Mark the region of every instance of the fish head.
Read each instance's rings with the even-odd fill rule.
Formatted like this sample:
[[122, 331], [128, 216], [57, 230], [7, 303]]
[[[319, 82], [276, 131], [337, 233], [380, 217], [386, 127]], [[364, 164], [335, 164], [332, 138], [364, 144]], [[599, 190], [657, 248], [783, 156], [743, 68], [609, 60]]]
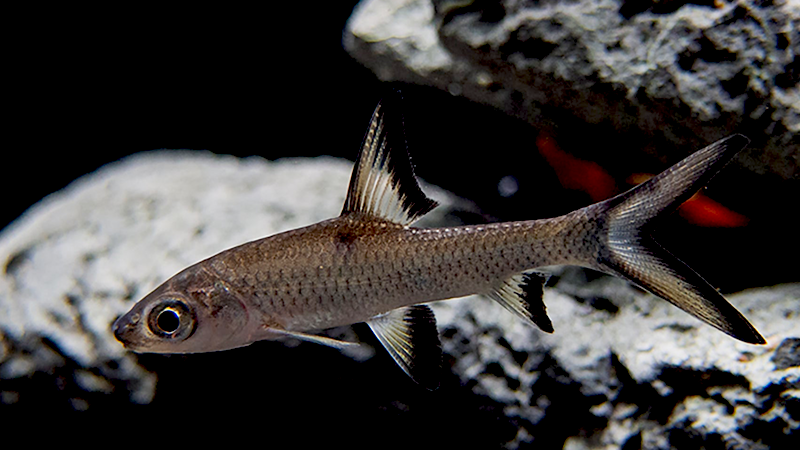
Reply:
[[217, 351], [243, 346], [252, 342], [248, 328], [249, 317], [245, 305], [218, 277], [198, 266], [193, 266], [176, 275], [139, 301], [124, 315], [117, 319], [113, 326], [114, 335], [127, 349], [141, 353], [191, 353]]

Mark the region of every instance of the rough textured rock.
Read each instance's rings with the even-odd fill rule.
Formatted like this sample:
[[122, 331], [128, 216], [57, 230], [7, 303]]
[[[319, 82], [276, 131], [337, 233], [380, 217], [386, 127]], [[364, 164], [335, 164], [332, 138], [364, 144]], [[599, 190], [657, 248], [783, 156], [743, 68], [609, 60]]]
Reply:
[[553, 438], [552, 424], [581, 421], [582, 436], [577, 429], [561, 428], [569, 448], [615, 448], [630, 444], [634, 448], [696, 448], [699, 442], [719, 441], [723, 446], [741, 448], [766, 448], [784, 443], [790, 434], [799, 432], [798, 399], [800, 368], [796, 363], [796, 341], [800, 331], [800, 285], [794, 284], [754, 290], [728, 297], [768, 338], [768, 346], [753, 346], [735, 341], [692, 318], [672, 306], [621, 281], [604, 276], [586, 284], [581, 271], [570, 269], [560, 271], [545, 299], [556, 333], [546, 336], [484, 300], [469, 298], [434, 304], [447, 353], [454, 356], [454, 370], [466, 384], [506, 405], [505, 411], [520, 426], [514, 445]]
[[[800, 50], [800, 5], [796, 2], [723, 2], [545, 1], [541, 2], [477, 0], [464, 2], [417, 0], [364, 0], [353, 13], [345, 34], [345, 45], [350, 53], [384, 80], [399, 80], [436, 87], [495, 107], [543, 129], [561, 129], [564, 136], [590, 146], [599, 138], [625, 144], [617, 152], [639, 149], [672, 156], [737, 131], [750, 137], [759, 153], [749, 161], [752, 169], [790, 179], [798, 173], [800, 118], [800, 94], [798, 60]], [[583, 130], [577, 137], [571, 130]], [[600, 153], [594, 159], [608, 158]]]
[[[351, 16], [344, 38], [346, 50], [383, 80], [427, 85], [494, 107], [556, 137], [568, 151], [611, 168], [636, 150], [651, 153], [663, 161], [676, 160], [687, 150], [738, 131], [754, 141], [739, 160], [752, 171], [784, 182], [778, 192], [795, 192], [800, 162], [800, 91], [798, 69], [800, 46], [800, 4], [792, 1], [776, 2], [525, 1], [363, 0]], [[436, 304], [446, 350], [461, 381], [499, 402], [518, 430], [508, 446], [531, 443], [538, 448], [771, 448], [778, 448], [799, 432], [797, 347], [800, 288], [795, 284], [752, 290], [729, 297], [767, 337], [769, 346], [755, 347], [731, 341], [669, 306], [621, 282], [603, 277], [585, 283], [586, 271], [560, 270], [545, 298], [557, 332], [542, 336], [485, 302], [471, 299]], [[496, 152], [511, 161], [531, 146], [523, 141]]]
[[[136, 359], [115, 341], [109, 325], [139, 299], [175, 272], [223, 249], [270, 234], [336, 216], [343, 201], [350, 168], [346, 161], [329, 159], [314, 160], [299, 164], [289, 161], [272, 163], [256, 158], [242, 160], [197, 152], [155, 152], [138, 155], [111, 165], [76, 182], [38, 204], [0, 235], [0, 259], [4, 271], [0, 281], [0, 378], [7, 380], [51, 372], [57, 367], [74, 364], [81, 375], [74, 380], [85, 390], [129, 393], [131, 402], [148, 403], [155, 393], [155, 377], [136, 363]], [[3, 399], [24, 402], [26, 393], [4, 392]]]
[[[262, 343], [233, 351], [186, 356], [136, 355], [124, 351], [110, 333], [111, 321], [162, 281], [184, 267], [229, 246], [333, 216], [340, 210], [352, 164], [331, 158], [269, 162], [257, 158], [239, 159], [200, 152], [154, 152], [138, 155], [106, 167], [44, 200], [0, 236], [0, 408], [41, 411], [86, 410], [135, 413], [137, 417], [159, 417], [187, 410], [218, 417], [221, 411], [240, 411], [266, 405], [265, 416], [275, 428], [296, 431], [296, 418], [308, 413], [310, 401], [338, 412], [329, 421], [360, 424], [366, 429], [437, 423], [442, 433], [425, 434], [424, 441], [483, 447], [535, 445], [539, 448], [635, 448], [699, 448], [704, 441], [750, 448], [780, 444], [800, 426], [800, 370], [797, 354], [800, 284], [753, 290], [729, 297], [768, 338], [770, 345], [757, 347], [739, 343], [622, 281], [574, 269], [555, 270], [545, 300], [557, 332], [546, 336], [486, 299], [473, 297], [434, 304], [446, 354], [442, 388], [435, 393], [421, 392], [381, 350], [352, 359], [315, 344]], [[368, 332], [356, 328], [333, 331], [378, 346]], [[453, 219], [441, 211], [428, 219], [429, 226]]]

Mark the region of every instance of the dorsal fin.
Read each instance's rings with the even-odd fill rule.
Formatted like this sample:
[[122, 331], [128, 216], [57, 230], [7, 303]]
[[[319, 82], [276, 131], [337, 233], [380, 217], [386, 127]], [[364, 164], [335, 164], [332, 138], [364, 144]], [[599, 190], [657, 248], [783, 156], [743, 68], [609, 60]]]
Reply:
[[[349, 188], [342, 214], [357, 213], [404, 225], [409, 225], [435, 207], [437, 203], [426, 196], [419, 187], [407, 150], [403, 126], [402, 116], [393, 104], [384, 100], [378, 104], [373, 114], [351, 177]], [[390, 111], [387, 105], [396, 109]]]

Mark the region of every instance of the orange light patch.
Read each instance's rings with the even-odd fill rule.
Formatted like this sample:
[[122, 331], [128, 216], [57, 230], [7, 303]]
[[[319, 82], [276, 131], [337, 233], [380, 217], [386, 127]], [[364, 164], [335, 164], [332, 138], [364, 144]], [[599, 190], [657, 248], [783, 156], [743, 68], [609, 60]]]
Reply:
[[[706, 227], [710, 227], [731, 228], [744, 226], [749, 222], [749, 218], [730, 209], [716, 201], [698, 192], [678, 208], [678, 212], [685, 220], [694, 225]], [[650, 179], [654, 175], [650, 174], [637, 173], [630, 176], [625, 180], [632, 185], [637, 185]]]
[[537, 138], [536, 144], [539, 151], [555, 171], [560, 183], [567, 189], [581, 191], [587, 193], [593, 201], [597, 202], [611, 197], [618, 192], [615, 181], [612, 176], [596, 163], [577, 158], [561, 150], [551, 136], [542, 131]]

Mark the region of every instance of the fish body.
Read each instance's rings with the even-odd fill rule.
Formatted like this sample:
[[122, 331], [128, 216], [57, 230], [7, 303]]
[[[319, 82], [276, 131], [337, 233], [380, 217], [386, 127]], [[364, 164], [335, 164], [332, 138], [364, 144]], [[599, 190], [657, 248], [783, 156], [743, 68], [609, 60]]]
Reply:
[[564, 231], [579, 229], [570, 226], [570, 216], [555, 219], [433, 229], [422, 229], [348, 215], [245, 244], [226, 251], [189, 269], [202, 272], [241, 297], [261, 320], [291, 331], [322, 329], [366, 321], [376, 315], [401, 307], [478, 293], [490, 294], [496, 282], [533, 267], [556, 264], [570, 264], [581, 260], [580, 254], [594, 251], [579, 244], [592, 238]]
[[441, 353], [433, 312], [424, 303], [476, 294], [487, 295], [518, 316], [547, 332], [554, 331], [541, 296], [546, 276], [534, 270], [539, 267], [568, 264], [592, 268], [622, 277], [639, 285], [737, 339], [752, 343], [765, 343], [756, 329], [705, 280], [653, 241], [649, 234], [657, 219], [672, 212], [700, 188], [749, 141], [737, 134], [700, 150], [659, 175], [625, 193], [556, 218], [432, 229], [414, 228], [412, 223], [437, 205], [420, 190], [407, 153], [400, 117], [381, 103], [375, 110], [352, 176], [345, 205], [339, 217], [244, 244], [225, 251], [183, 270], [140, 301], [114, 324], [115, 336], [129, 349], [140, 352], [187, 353], [226, 350], [266, 339], [298, 338], [339, 348], [357, 344], [315, 335], [313, 331], [366, 321], [398, 364], [418, 383], [429, 388], [437, 387]]

